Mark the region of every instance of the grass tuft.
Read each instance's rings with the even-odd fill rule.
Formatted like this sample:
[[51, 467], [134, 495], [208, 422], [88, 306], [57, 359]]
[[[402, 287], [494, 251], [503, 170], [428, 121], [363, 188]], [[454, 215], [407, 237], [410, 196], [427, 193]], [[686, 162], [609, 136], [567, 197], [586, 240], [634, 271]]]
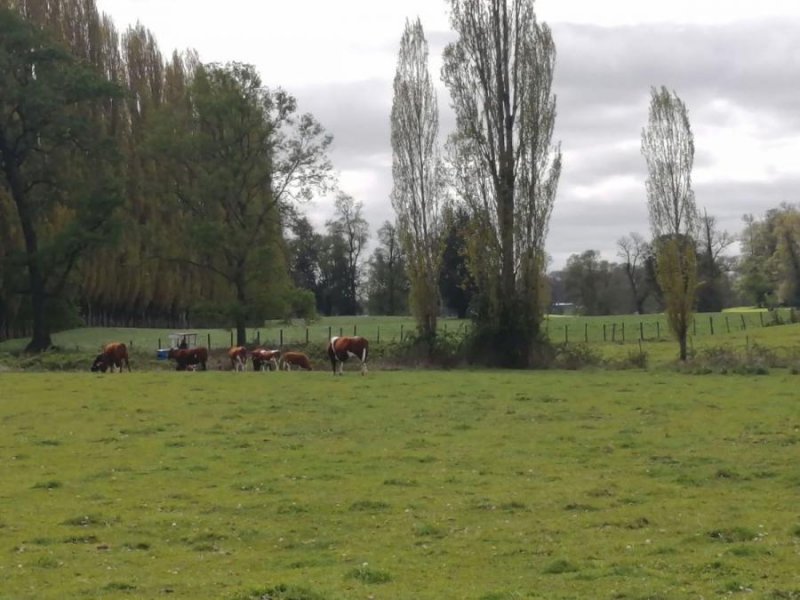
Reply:
[[559, 559], [549, 564], [544, 568], [543, 573], [548, 574], [560, 574], [577, 572], [580, 570], [578, 566], [571, 562], [565, 559]]
[[63, 484], [59, 481], [55, 480], [48, 480], [50, 481], [36, 483], [31, 487], [34, 489], [45, 489], [49, 490], [61, 488]]
[[391, 582], [392, 578], [390, 573], [370, 568], [367, 563], [363, 563], [363, 564], [347, 572], [345, 577], [348, 579], [353, 579], [365, 584], [385, 584]]
[[382, 501], [360, 500], [351, 504], [349, 508], [350, 511], [379, 512], [387, 510], [391, 507], [388, 503]]
[[711, 540], [724, 543], [732, 543], [752, 541], [758, 537], [757, 533], [748, 528], [739, 526], [725, 529], [716, 529], [708, 532], [708, 536]]

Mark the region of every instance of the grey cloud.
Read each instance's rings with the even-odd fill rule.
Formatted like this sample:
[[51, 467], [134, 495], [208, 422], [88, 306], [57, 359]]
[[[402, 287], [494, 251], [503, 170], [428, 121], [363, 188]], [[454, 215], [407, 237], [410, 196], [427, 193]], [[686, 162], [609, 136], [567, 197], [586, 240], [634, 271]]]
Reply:
[[342, 169], [358, 168], [371, 165], [373, 157], [377, 154], [384, 153], [389, 149], [389, 117], [391, 109], [391, 84], [383, 80], [370, 79], [361, 81], [303, 87], [291, 91], [298, 99], [299, 109], [303, 112], [311, 112], [334, 138], [333, 146], [337, 168]]
[[665, 85], [686, 100], [690, 110], [716, 98], [726, 98], [748, 110], [760, 111], [769, 110], [791, 117], [800, 95], [794, 76], [800, 69], [800, 21], [767, 20], [724, 26], [689, 26], [657, 25], [607, 28], [581, 25], [558, 24], [553, 27], [558, 54], [555, 88], [569, 104], [618, 107], [633, 104], [653, 86]]

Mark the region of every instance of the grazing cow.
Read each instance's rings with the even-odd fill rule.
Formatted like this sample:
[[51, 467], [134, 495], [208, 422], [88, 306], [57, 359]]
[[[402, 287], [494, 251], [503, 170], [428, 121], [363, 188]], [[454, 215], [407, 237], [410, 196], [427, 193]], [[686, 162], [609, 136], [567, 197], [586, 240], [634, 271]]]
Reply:
[[270, 371], [270, 364], [273, 365], [276, 370], [278, 369], [278, 362], [277, 362], [281, 355], [280, 350], [270, 350], [262, 348], [257, 348], [251, 352], [251, 356], [253, 367], [255, 371]]
[[237, 372], [240, 371], [244, 372], [246, 370], [247, 350], [245, 346], [237, 346], [229, 348], [228, 355], [231, 362], [232, 369]]
[[181, 371], [188, 370], [189, 367], [199, 366], [200, 370], [207, 370], [208, 350], [204, 347], [196, 347], [194, 348], [174, 348], [169, 350], [168, 358], [176, 360], [176, 370]]
[[331, 363], [334, 375], [338, 373], [342, 376], [344, 362], [351, 356], [359, 359], [361, 363], [361, 374], [365, 375], [367, 372], [366, 362], [368, 357], [368, 340], [359, 336], [345, 336], [343, 337], [333, 337], [328, 346], [328, 353]]
[[120, 373], [122, 372], [122, 365], [125, 364], [129, 372], [131, 371], [127, 347], [124, 343], [118, 342], [112, 342], [104, 346], [101, 354], [97, 355], [91, 367], [92, 372], [100, 371], [104, 373], [109, 369], [113, 372], [115, 367], [118, 368]]
[[296, 366], [309, 371], [313, 370], [308, 357], [304, 353], [296, 352], [287, 352], [283, 354], [281, 361], [281, 366], [283, 370], [290, 371], [292, 366]]

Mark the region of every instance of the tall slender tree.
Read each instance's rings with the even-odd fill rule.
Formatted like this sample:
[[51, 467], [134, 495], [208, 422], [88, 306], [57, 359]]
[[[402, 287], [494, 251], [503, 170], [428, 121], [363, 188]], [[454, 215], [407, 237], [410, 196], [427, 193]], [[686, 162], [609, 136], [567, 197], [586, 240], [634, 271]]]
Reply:
[[439, 120], [437, 99], [428, 68], [428, 47], [421, 22], [418, 18], [414, 23], [407, 21], [401, 41], [394, 84], [394, 97], [391, 115], [391, 139], [393, 151], [393, 180], [392, 203], [397, 214], [400, 239], [404, 251], [411, 288], [410, 293], [411, 306], [420, 336], [430, 342], [435, 337], [440, 305], [438, 282], [442, 262], [443, 242], [442, 200], [443, 190], [442, 163], [437, 139]]
[[663, 292], [669, 324], [679, 343], [680, 360], [686, 360], [688, 331], [694, 307], [697, 282], [697, 265], [695, 245], [698, 217], [691, 180], [695, 147], [686, 106], [676, 93], [663, 86], [659, 89], [652, 88], [648, 124], [642, 131], [642, 153], [646, 161], [648, 173], [646, 184], [648, 207], [656, 257], [658, 282]]
[[551, 88], [555, 64], [555, 47], [549, 26], [537, 22], [533, 0], [451, 0], [451, 23], [459, 38], [445, 49], [442, 76], [450, 92], [458, 129], [450, 141], [458, 192], [471, 211], [474, 225], [470, 253], [470, 266], [480, 292], [477, 314], [478, 340], [486, 355], [502, 366], [528, 367], [546, 303], [543, 292], [544, 271], [546, 260], [544, 245], [561, 169], [561, 148], [551, 145], [557, 104]]

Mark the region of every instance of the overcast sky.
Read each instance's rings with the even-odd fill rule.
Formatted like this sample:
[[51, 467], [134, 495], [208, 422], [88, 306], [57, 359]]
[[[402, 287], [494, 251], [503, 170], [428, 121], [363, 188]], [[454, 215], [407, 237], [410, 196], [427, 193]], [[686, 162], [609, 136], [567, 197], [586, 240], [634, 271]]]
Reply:
[[[796, 202], [800, 181], [800, 3], [795, 0], [672, 0], [668, 3], [632, 0], [536, 0], [537, 17], [552, 26], [557, 52], [555, 83], [558, 114], [555, 141], [561, 140], [564, 164], [547, 244], [555, 269], [563, 266], [569, 255], [593, 249], [616, 261], [616, 240], [633, 230], [649, 237], [645, 190], [645, 164], [640, 152], [641, 131], [647, 120], [650, 86], [667, 85], [685, 101], [695, 137], [696, 154], [693, 178], [698, 208], [716, 217], [723, 228], [738, 234], [743, 213], [759, 215], [783, 202]], [[362, 201], [373, 230], [394, 217], [389, 198], [392, 183], [389, 118], [397, 53], [406, 18], [421, 18], [431, 49], [431, 73], [438, 79], [443, 47], [454, 38], [449, 26], [446, 0], [292, 0], [228, 0], [224, 3], [201, 0], [96, 0], [100, 10], [110, 15], [121, 30], [139, 21], [154, 33], [164, 53], [194, 47], [204, 62], [240, 61], [255, 64], [267, 86], [281, 86], [297, 97], [301, 112], [312, 112], [334, 137], [332, 157], [342, 190]], [[331, 202], [322, 198], [306, 208], [318, 228], [333, 214]], [[446, 88], [438, 86], [443, 137], [453, 123]]]

